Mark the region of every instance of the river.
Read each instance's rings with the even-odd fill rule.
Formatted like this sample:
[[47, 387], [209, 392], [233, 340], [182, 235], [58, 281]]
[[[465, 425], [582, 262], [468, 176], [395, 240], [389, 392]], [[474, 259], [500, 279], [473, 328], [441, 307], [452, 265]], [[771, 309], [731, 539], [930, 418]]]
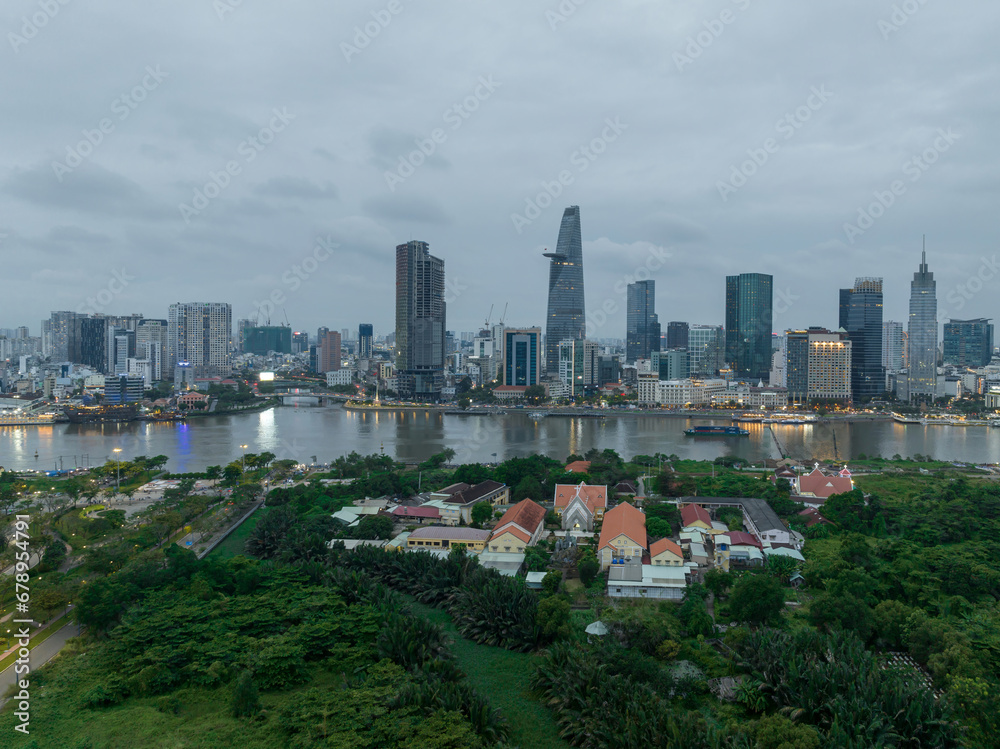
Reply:
[[562, 460], [571, 453], [582, 454], [591, 448], [611, 448], [628, 458], [636, 454], [675, 453], [683, 458], [708, 459], [730, 454], [753, 461], [779, 457], [775, 435], [785, 453], [797, 459], [846, 460], [860, 456], [929, 455], [941, 460], [1000, 463], [1000, 428], [904, 425], [887, 421], [769, 426], [745, 423], [749, 437], [687, 437], [682, 431], [693, 424], [730, 425], [728, 417], [690, 419], [615, 414], [602, 418], [575, 418], [551, 416], [533, 420], [525, 412], [496, 416], [466, 416], [424, 412], [351, 412], [338, 405], [314, 406], [303, 400], [294, 405], [238, 415], [199, 417], [184, 423], [137, 422], [95, 425], [59, 424], [49, 427], [0, 427], [0, 467], [48, 470], [100, 464], [114, 457], [113, 448], [120, 447], [120, 457], [167, 455], [172, 472], [201, 471], [206, 465], [223, 465], [240, 457], [244, 443], [248, 452], [270, 451], [280, 458], [325, 462], [354, 450], [363, 454], [382, 452], [402, 461], [419, 462], [449, 446], [456, 451], [455, 462], [488, 462], [539, 453]]

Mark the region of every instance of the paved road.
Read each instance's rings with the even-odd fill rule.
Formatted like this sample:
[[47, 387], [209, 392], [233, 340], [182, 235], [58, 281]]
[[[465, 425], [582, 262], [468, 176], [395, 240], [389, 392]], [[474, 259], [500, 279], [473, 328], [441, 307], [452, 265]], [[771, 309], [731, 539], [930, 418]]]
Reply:
[[[30, 667], [32, 671], [36, 670], [53, 658], [65, 645], [69, 638], [77, 636], [77, 623], [68, 623], [39, 645], [31, 649], [30, 662]], [[16, 682], [18, 675], [13, 664], [0, 674], [0, 695], [6, 692], [9, 687]], [[0, 699], [0, 708], [7, 701]]]

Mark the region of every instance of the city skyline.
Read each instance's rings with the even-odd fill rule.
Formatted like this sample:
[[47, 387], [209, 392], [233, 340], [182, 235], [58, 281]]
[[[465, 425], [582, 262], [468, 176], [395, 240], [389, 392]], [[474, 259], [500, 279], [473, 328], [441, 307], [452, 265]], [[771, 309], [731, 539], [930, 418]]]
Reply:
[[[6, 113], [0, 184], [8, 210], [0, 215], [0, 247], [13, 283], [0, 310], [0, 326], [37, 325], [52, 309], [163, 316], [174, 298], [215, 299], [222, 283], [237, 320], [263, 311], [308, 331], [377, 299], [370, 321], [382, 335], [392, 330], [392, 247], [420, 235], [449, 257], [451, 328], [473, 331], [493, 304], [510, 304], [512, 325], [539, 324], [546, 310], [537, 286], [520, 283], [523, 274], [541, 274], [564, 205], [584, 206], [588, 312], [608, 315], [604, 329], [625, 330], [625, 286], [649, 272], [661, 288], [660, 318], [721, 322], [722, 293], [706, 279], [724, 275], [739, 260], [775, 277], [777, 329], [815, 323], [834, 328], [836, 291], [861, 276], [885, 277], [886, 318], [905, 319], [908, 281], [898, 274], [925, 232], [949, 259], [936, 265], [942, 306], [952, 318], [995, 317], [997, 230], [991, 225], [995, 113], [979, 103], [998, 73], [987, 65], [1000, 8], [959, 0], [948, 8], [924, 4], [905, 26], [884, 33], [891, 8], [858, 1], [798, 9], [791, 25], [785, 9], [752, 4], [697, 58], [685, 50], [716, 16], [709, 6], [636, 3], [620, 14], [591, 4], [554, 23], [545, 6], [514, 0], [484, 26], [479, 11], [452, 3], [402, 12], [358, 54], [342, 50], [378, 9], [303, 2], [295, 10], [242, 4], [220, 18], [211, 5], [176, 8], [156, 20], [159, 34], [150, 34], [145, 8], [113, 3], [115, 23], [88, 6], [69, 5], [25, 44], [10, 49], [0, 79], [19, 107]], [[404, 57], [400, 41], [419, 32], [434, 50], [416, 61]], [[664, 101], [691, 101], [684, 110], [648, 102], [648, 90], [662, 91]], [[20, 36], [23, 9], [11, 9], [5, 28]], [[652, 64], [637, 67], [613, 52], [618, 45]], [[830, 293], [813, 294], [817, 269], [829, 277]], [[800, 28], [823, 29], [818, 43], [803, 44]], [[847, 47], [853, 55], [831, 67], [829, 50]], [[794, 69], [774, 58], [779, 46], [797, 59]], [[464, 40], [448, 34], [449, 22], [470, 28]], [[272, 54], [259, 54], [260, 33], [273, 38]], [[195, 204], [199, 191], [197, 214], [184, 219], [178, 206]], [[533, 138], [510, 138], [529, 119]], [[510, 215], [524, 215], [529, 223], [515, 228]], [[718, 183], [741, 184], [722, 197]]]

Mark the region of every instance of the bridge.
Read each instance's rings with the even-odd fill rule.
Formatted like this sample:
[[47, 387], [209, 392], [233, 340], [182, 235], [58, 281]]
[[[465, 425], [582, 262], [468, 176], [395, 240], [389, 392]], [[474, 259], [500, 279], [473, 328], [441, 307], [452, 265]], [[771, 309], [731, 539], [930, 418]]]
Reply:
[[323, 393], [316, 393], [311, 390], [294, 387], [284, 392], [280, 392], [276, 389], [273, 397], [278, 398], [284, 406], [288, 399], [307, 399], [316, 401], [316, 405], [323, 406], [329, 402], [330, 395]]

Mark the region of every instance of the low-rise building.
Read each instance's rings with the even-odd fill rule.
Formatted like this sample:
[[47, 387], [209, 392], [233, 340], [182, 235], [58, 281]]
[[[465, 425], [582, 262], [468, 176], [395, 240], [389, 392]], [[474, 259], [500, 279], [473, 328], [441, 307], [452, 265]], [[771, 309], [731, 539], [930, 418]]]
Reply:
[[641, 559], [646, 550], [647, 541], [645, 523], [645, 516], [641, 511], [629, 504], [623, 503], [605, 513], [598, 545], [597, 557], [601, 564], [601, 568], [605, 569], [613, 564], [623, 563], [627, 560]]
[[488, 502], [494, 509], [509, 502], [509, 487], [491, 479], [473, 486], [463, 483], [454, 484], [432, 493], [431, 500], [422, 506], [436, 507], [440, 510], [442, 522], [449, 525], [458, 525], [463, 522], [467, 524], [471, 522], [471, 508], [477, 503]]
[[394, 508], [390, 513], [395, 521], [421, 524], [428, 523], [435, 523], [441, 521], [441, 515], [439, 507], [425, 505], [413, 507], [401, 505]]
[[468, 528], [446, 527], [437, 526], [422, 528], [412, 531], [407, 539], [407, 549], [412, 550], [426, 549], [431, 550], [449, 550], [459, 545], [463, 545], [470, 551], [484, 551], [491, 531]]
[[657, 541], [650, 545], [649, 551], [651, 564], [656, 567], [663, 566], [684, 567], [684, 558], [682, 549], [677, 543], [669, 539], [664, 538]]
[[683, 506], [681, 510], [682, 527], [687, 528], [700, 528], [704, 530], [708, 533], [712, 533], [713, 529], [711, 517], [710, 513], [701, 506], [696, 504], [691, 503]]
[[687, 587], [688, 571], [683, 567], [644, 565], [637, 563], [613, 565], [610, 571], [607, 592], [610, 598], [627, 598], [681, 600]]
[[529, 499], [524, 499], [508, 509], [496, 525], [489, 539], [488, 547], [491, 552], [523, 553], [527, 547], [535, 545], [543, 533], [546, 509]]

